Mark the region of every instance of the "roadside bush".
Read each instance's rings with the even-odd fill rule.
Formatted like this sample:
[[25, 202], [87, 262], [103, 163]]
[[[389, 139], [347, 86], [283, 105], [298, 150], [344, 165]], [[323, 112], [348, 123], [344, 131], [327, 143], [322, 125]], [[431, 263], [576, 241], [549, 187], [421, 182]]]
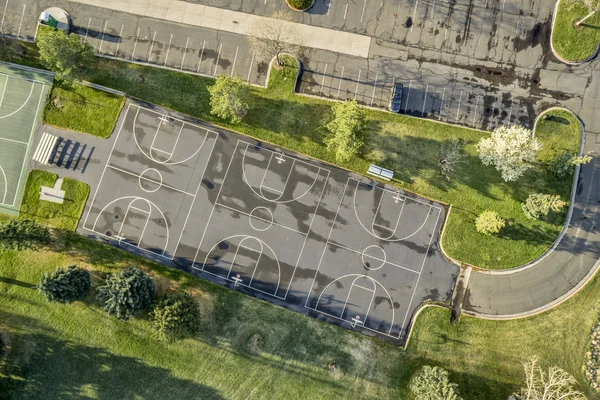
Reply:
[[550, 171], [559, 177], [563, 177], [574, 172], [577, 165], [585, 164], [590, 162], [592, 158], [589, 156], [583, 156], [579, 157], [568, 152], [565, 152], [558, 155], [554, 158], [550, 164]]
[[562, 201], [559, 195], [555, 195], [536, 193], [537, 194], [532, 194], [527, 198], [526, 202], [522, 204], [522, 208], [527, 218], [536, 219], [547, 216], [550, 211], [557, 212], [561, 210], [566, 204], [566, 202]]
[[476, 219], [475, 223], [477, 232], [485, 234], [494, 234], [499, 232], [505, 225], [505, 220], [500, 217], [498, 213], [494, 211], [486, 210], [479, 215]]
[[457, 389], [458, 385], [450, 381], [448, 372], [442, 368], [438, 367], [424, 366], [417, 376], [410, 382], [410, 389], [417, 400], [463, 400], [458, 395]]
[[0, 225], [0, 250], [17, 250], [34, 249], [49, 245], [51, 241], [50, 231], [47, 227], [37, 224], [34, 220], [26, 219], [12, 219], [7, 222]]
[[55, 271], [50, 273], [45, 273], [42, 275], [38, 289], [49, 302], [52, 301], [67, 303], [75, 301], [84, 298], [87, 294], [91, 285], [91, 281], [89, 272], [79, 268], [76, 266], [72, 265], [67, 268], [59, 268]]
[[187, 292], [177, 292], [168, 296], [157, 304], [150, 314], [150, 318], [155, 335], [159, 340], [168, 341], [194, 335], [199, 331], [200, 325], [200, 306], [196, 299]]
[[305, 9], [311, 5], [312, 1], [313, 0], [286, 0], [289, 5], [294, 8], [301, 10]]
[[120, 319], [126, 320], [138, 312], [145, 309], [151, 305], [152, 299], [155, 291], [152, 279], [137, 267], [131, 266], [126, 269], [111, 275], [107, 278], [104, 285], [98, 288], [98, 299], [104, 303], [104, 310], [111, 315], [113, 315]]

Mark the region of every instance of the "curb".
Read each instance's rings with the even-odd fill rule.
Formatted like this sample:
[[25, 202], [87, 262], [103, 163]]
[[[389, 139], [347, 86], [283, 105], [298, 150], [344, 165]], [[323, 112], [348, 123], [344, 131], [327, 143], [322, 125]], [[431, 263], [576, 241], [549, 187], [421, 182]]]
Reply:
[[557, 0], [555, 5], [552, 24], [550, 42], [552, 52], [555, 57], [560, 61], [568, 65], [575, 66], [581, 65], [593, 59], [597, 56], [600, 51], [600, 41], [595, 51], [592, 55], [585, 59], [581, 61], [571, 61], [564, 58], [559, 55], [555, 49], [553, 43], [553, 37], [555, 24], [558, 12], [558, 8], [561, 0]]

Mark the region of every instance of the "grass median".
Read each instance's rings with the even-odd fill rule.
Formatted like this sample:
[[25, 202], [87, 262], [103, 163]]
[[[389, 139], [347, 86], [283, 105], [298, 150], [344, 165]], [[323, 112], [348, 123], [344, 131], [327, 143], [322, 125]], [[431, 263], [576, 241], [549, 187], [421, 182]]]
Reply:
[[587, 20], [579, 27], [574, 27], [574, 22], [583, 18], [588, 14], [588, 10], [585, 6], [578, 2], [569, 2], [562, 0], [559, 4], [551, 40], [555, 51], [563, 58], [569, 61], [574, 62], [582, 61], [592, 56], [596, 51], [600, 42], [600, 13], [596, 14]]
[[72, 231], [76, 229], [80, 217], [89, 193], [89, 185], [69, 178], [64, 178], [61, 190], [65, 191], [64, 202], [61, 204], [40, 200], [39, 197], [41, 186], [53, 187], [57, 179], [57, 174], [39, 170], [33, 170], [29, 173], [20, 209], [19, 218], [33, 218], [38, 222], [55, 228]]

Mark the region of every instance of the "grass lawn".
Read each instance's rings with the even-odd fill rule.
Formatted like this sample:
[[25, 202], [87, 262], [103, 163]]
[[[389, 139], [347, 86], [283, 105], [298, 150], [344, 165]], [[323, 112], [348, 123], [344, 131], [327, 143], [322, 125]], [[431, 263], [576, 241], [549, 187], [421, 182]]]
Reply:
[[43, 122], [61, 128], [93, 135], [105, 138], [109, 137], [113, 130], [120, 111], [125, 101], [124, 97], [78, 84], [63, 84], [54, 84], [49, 100], [44, 107]]
[[569, 5], [565, 0], [560, 2], [557, 13], [556, 20], [552, 34], [552, 42], [555, 49], [559, 55], [567, 60], [575, 62], [584, 60], [594, 54], [600, 42], [600, 13], [596, 14], [584, 22], [579, 30], [573, 27], [573, 22], [582, 18], [588, 14], [587, 8], [578, 2]]
[[89, 185], [69, 178], [63, 180], [62, 188], [65, 192], [64, 204], [55, 203], [39, 200], [39, 194], [42, 186], [53, 187], [57, 178], [56, 174], [39, 170], [33, 170], [29, 173], [20, 209], [19, 218], [35, 218], [38, 222], [55, 228], [73, 231], [75, 230], [89, 193]]
[[[64, 233], [51, 250], [0, 253], [0, 337], [9, 347], [0, 363], [0, 392], [5, 400], [73, 398], [108, 399], [167, 399], [302, 399], [339, 398], [366, 399], [412, 399], [407, 389], [410, 378], [423, 365], [440, 365], [449, 370], [465, 400], [504, 399], [522, 384], [521, 363], [535, 353], [542, 357], [544, 366], [557, 365], [567, 370], [583, 382], [581, 368], [589, 334], [600, 307], [600, 281], [596, 279], [575, 297], [552, 311], [525, 320], [507, 321], [488, 321], [462, 316], [458, 323], [449, 324], [450, 312], [440, 308], [427, 308], [418, 317], [408, 351], [332, 326], [193, 277], [177, 270], [138, 259], [132, 255], [74, 234]], [[152, 274], [160, 289], [180, 287], [190, 291], [200, 300], [203, 312], [203, 330], [198, 337], [166, 345], [152, 338], [149, 323], [144, 315], [125, 322], [107, 316], [95, 301], [93, 292], [85, 301], [67, 305], [49, 303], [33, 288], [43, 272], [74, 263], [90, 270], [96, 286], [104, 274], [132, 264], [140, 265]], [[329, 371], [330, 362], [336, 363], [337, 372]], [[252, 345], [255, 334], [260, 336], [257, 347]], [[589, 393], [589, 399], [598, 399], [596, 395]]]
[[[537, 134], [544, 146], [538, 165], [516, 183], [505, 183], [495, 169], [481, 164], [475, 150], [476, 143], [489, 133], [381, 111], [367, 110], [368, 128], [371, 139], [363, 155], [352, 159], [341, 166], [365, 174], [370, 163], [374, 162], [395, 171], [395, 185], [424, 196], [450, 204], [452, 208], [442, 240], [444, 248], [451, 257], [482, 268], [503, 269], [522, 265], [542, 254], [553, 242], [562, 228], [566, 211], [543, 221], [526, 219], [520, 206], [531, 193], [540, 192], [561, 195], [565, 201], [569, 200], [572, 177], [559, 179], [546, 173], [543, 166], [548, 160], [548, 154], [566, 150], [576, 153], [578, 146], [579, 130], [572, 128], [560, 134]], [[131, 96], [176, 110], [254, 137], [335, 164], [334, 156], [324, 146], [325, 125], [331, 117], [332, 102], [293, 94], [297, 69], [296, 63], [288, 59], [285, 69], [272, 71], [268, 89], [252, 87], [251, 111], [241, 124], [232, 125], [210, 114], [208, 87], [213, 84], [214, 80], [173, 71], [100, 58], [90, 68], [89, 81], [120, 90]], [[440, 172], [439, 163], [441, 145], [455, 137], [465, 142], [468, 163], [461, 166], [450, 181], [445, 179]], [[496, 211], [510, 223], [499, 235], [484, 235], [475, 232], [474, 221], [478, 214], [487, 209]]]

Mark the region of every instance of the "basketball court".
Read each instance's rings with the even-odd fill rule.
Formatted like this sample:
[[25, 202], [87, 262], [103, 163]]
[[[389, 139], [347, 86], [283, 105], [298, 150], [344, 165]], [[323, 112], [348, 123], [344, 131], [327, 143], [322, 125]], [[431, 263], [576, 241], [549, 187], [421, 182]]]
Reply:
[[445, 260], [437, 249], [437, 238], [446, 212], [440, 205], [309, 158], [282, 150], [167, 110], [143, 106], [130, 101], [121, 116], [111, 152], [80, 225], [82, 232], [231, 288], [334, 324], [397, 343], [402, 342], [414, 310], [423, 300], [446, 301], [450, 298], [457, 268]]
[[26, 178], [26, 162], [34, 132], [39, 122], [44, 103], [52, 81], [51, 77], [2, 65], [0, 65], [0, 210], [4, 213], [17, 215], [20, 204], [23, 188]]

